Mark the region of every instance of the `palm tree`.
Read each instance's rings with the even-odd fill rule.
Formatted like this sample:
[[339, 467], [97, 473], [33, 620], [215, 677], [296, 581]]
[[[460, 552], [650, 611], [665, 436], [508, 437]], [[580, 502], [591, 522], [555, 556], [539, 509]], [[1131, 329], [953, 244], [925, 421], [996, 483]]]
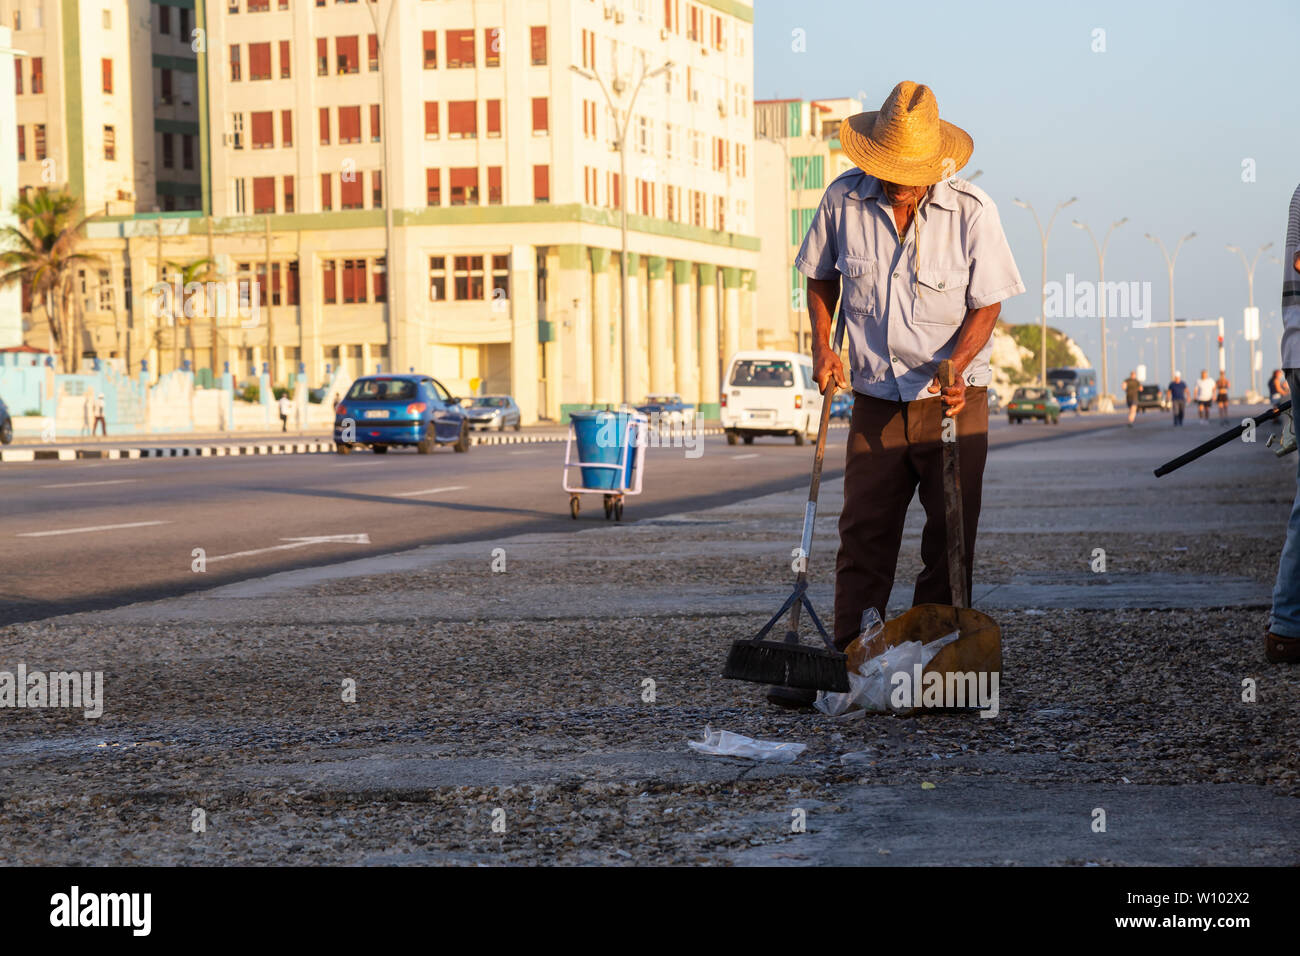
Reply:
[[100, 263], [99, 257], [77, 251], [86, 225], [94, 217], [78, 218], [78, 200], [65, 189], [52, 190], [43, 188], [17, 199], [12, 207], [17, 223], [0, 229], [0, 287], [18, 282], [28, 287], [33, 298], [42, 302], [60, 367], [64, 371], [76, 371], [80, 334], [76, 311], [70, 307], [74, 276], [78, 268]]
[[[214, 260], [206, 257], [187, 262], [169, 261], [165, 265], [175, 274], [179, 274], [182, 296], [181, 301], [173, 307], [173, 344], [174, 368], [180, 368], [180, 340], [182, 319], [188, 320], [193, 317], [188, 315], [183, 307], [185, 300], [185, 291], [191, 283], [205, 283], [215, 278]], [[192, 331], [191, 332], [191, 367], [194, 368], [196, 360]], [[213, 303], [207, 301], [205, 289], [204, 306], [205, 310], [214, 307]], [[158, 345], [161, 350], [161, 328], [157, 333], [159, 339]], [[185, 324], [192, 326], [192, 321]]]

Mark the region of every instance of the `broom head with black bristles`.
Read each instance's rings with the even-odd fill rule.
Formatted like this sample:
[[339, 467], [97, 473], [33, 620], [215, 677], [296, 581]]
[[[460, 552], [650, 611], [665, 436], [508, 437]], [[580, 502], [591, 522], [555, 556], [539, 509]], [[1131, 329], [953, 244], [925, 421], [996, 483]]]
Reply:
[[799, 643], [796, 635], [788, 633], [785, 641], [754, 639], [741, 639], [732, 643], [722, 677], [769, 685], [844, 693], [849, 691], [846, 655], [832, 649]]

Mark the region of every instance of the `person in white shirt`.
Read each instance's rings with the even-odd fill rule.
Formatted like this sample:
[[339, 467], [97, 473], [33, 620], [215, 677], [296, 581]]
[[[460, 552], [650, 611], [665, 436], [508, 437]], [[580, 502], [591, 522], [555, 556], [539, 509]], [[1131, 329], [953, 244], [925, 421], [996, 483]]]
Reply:
[[293, 401], [285, 393], [278, 401], [278, 409], [282, 424], [282, 431], [287, 432], [287, 423], [294, 407]]
[[1195, 401], [1197, 402], [1198, 418], [1208, 424], [1210, 420], [1210, 410], [1216, 394], [1216, 385], [1214, 380], [1209, 377], [1208, 371], [1203, 369], [1200, 376], [1195, 385]]

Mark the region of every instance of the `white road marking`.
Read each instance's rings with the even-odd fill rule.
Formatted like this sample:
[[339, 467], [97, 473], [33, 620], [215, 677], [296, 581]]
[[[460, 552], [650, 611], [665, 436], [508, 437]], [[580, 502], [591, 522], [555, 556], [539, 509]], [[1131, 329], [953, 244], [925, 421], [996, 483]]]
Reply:
[[89, 481], [65, 483], [53, 484], [46, 485], [41, 487], [48, 488], [62, 488], [107, 485], [136, 482], [140, 479], [117, 479], [115, 480]]
[[290, 550], [322, 543], [343, 543], [366, 544], [371, 543], [368, 534], [351, 534], [305, 537], [282, 539], [290, 543], [250, 550], [205, 558], [207, 563], [283, 550]]
[[742, 460], [755, 458], [760, 457], [759, 453], [751, 453], [747, 454], [744, 454], [732, 456], [732, 460]]
[[444, 486], [428, 489], [399, 493], [395, 493], [392, 497], [410, 497], [426, 495], [449, 491], [464, 490], [465, 486]]
[[91, 532], [152, 526], [166, 524], [172, 522], [163, 520], [150, 521], [94, 526], [90, 526], [50, 531], [20, 533], [15, 536], [24, 537], [39, 537]]
[[541, 454], [540, 450], [528, 450], [526, 451], [514, 451], [508, 453], [511, 455], [530, 455]]

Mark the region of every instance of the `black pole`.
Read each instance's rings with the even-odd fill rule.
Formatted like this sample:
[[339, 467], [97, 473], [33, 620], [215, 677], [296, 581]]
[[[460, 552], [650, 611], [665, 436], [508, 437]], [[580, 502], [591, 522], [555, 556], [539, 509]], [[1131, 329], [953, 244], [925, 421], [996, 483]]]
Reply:
[[[1203, 456], [1213, 450], [1239, 438], [1248, 426], [1244, 423], [1204, 443], [1155, 469], [1154, 476], [1161, 477]], [[1291, 408], [1292, 400], [1287, 400], [1252, 419], [1253, 423], [1257, 426], [1279, 417], [1283, 412]]]

